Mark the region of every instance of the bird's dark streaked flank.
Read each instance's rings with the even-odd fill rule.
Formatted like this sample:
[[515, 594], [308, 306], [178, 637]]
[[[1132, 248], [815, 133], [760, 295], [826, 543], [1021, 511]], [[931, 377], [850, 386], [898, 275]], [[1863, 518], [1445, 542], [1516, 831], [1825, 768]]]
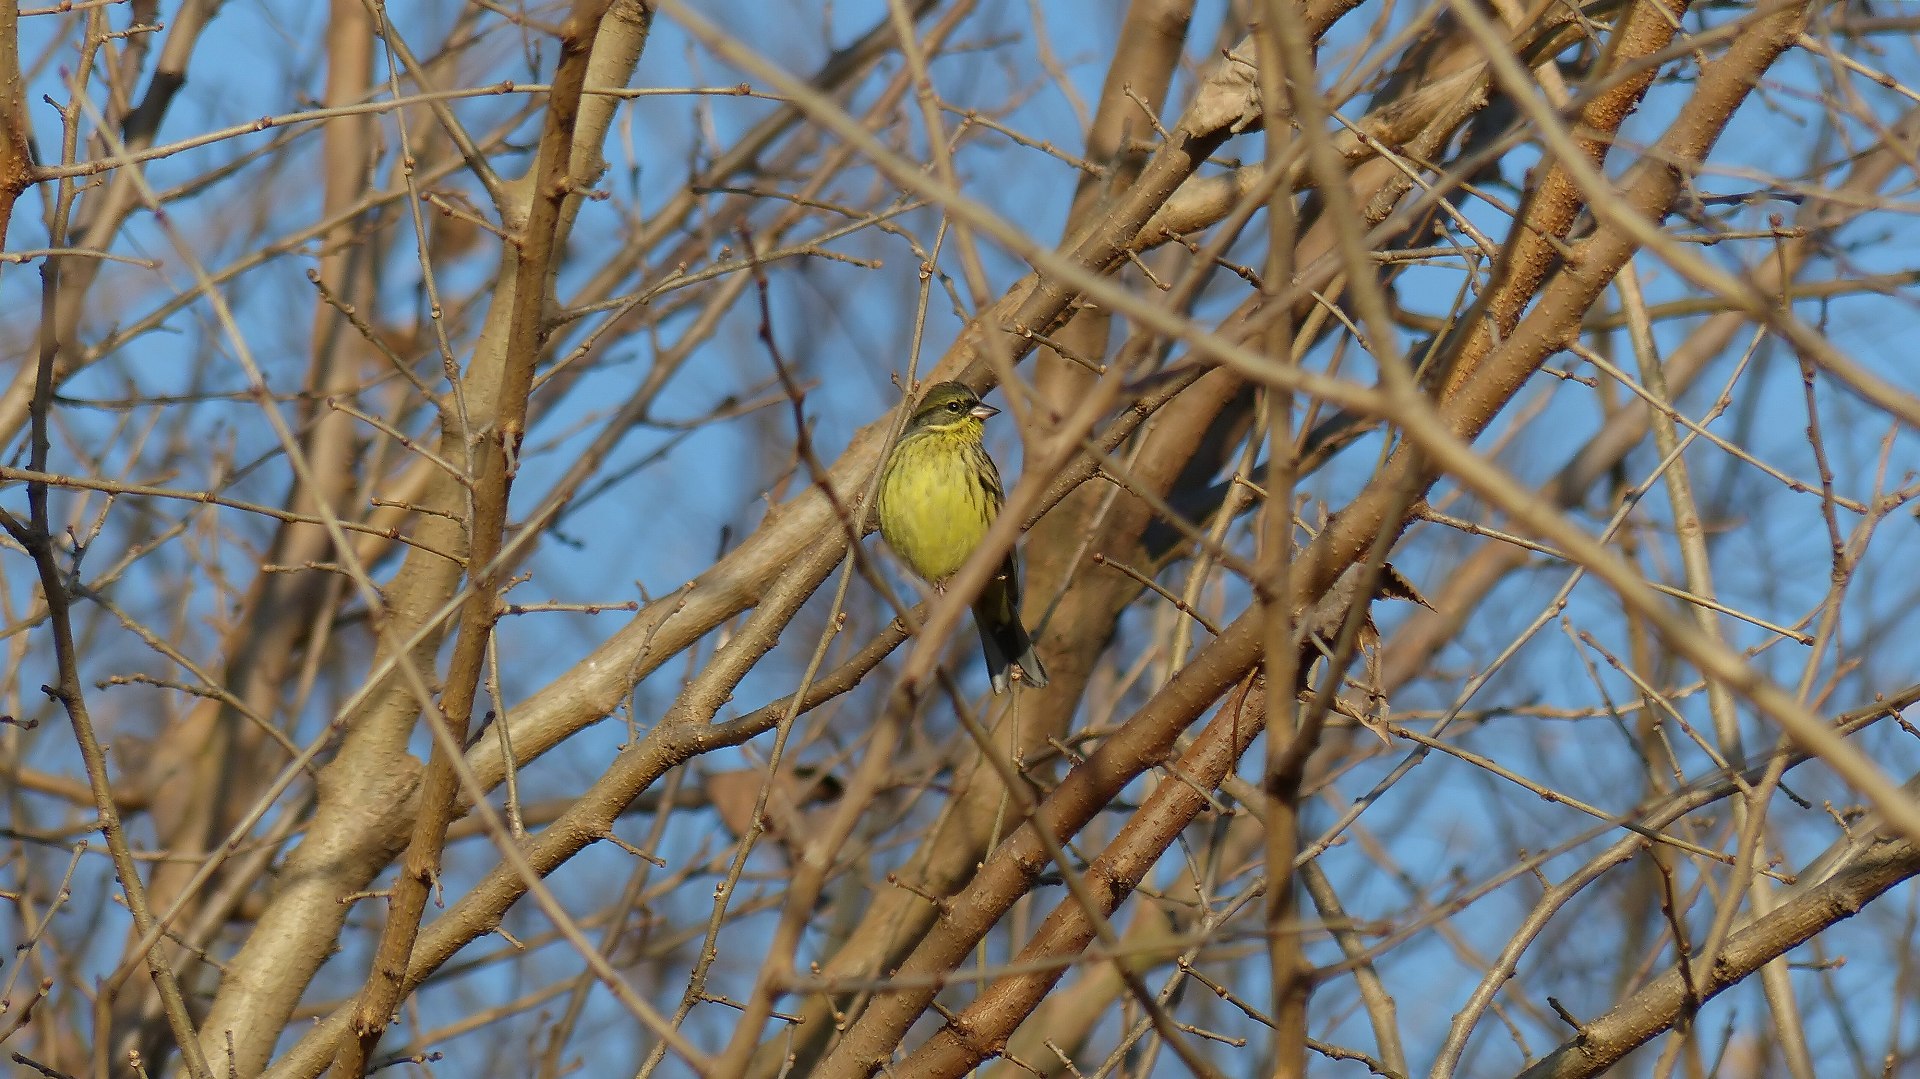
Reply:
[[[928, 388], [887, 461], [878, 493], [878, 512], [883, 539], [913, 571], [940, 590], [982, 542], [1002, 506], [1004, 495], [999, 472], [983, 447], [984, 421], [998, 412], [963, 384], [943, 381]], [[1009, 689], [1013, 667], [1019, 667], [1024, 684], [1042, 688], [1048, 681], [1021, 618], [1017, 556], [1011, 550], [972, 606], [995, 693]]]

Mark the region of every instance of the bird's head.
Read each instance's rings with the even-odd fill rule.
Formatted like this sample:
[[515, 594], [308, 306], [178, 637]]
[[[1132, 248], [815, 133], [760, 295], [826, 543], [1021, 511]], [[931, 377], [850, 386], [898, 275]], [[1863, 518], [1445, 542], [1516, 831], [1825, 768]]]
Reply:
[[973, 390], [957, 382], [944, 382], [933, 385], [926, 391], [908, 424], [906, 435], [924, 432], [957, 433], [976, 439], [981, 437], [986, 419], [998, 414], [999, 410], [982, 402]]

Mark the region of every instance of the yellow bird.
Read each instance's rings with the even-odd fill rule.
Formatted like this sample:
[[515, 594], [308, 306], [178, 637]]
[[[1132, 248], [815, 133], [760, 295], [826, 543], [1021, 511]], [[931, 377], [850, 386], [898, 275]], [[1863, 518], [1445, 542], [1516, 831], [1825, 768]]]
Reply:
[[[985, 538], [1005, 499], [999, 472], [983, 447], [984, 421], [1000, 411], [981, 402], [974, 390], [953, 381], [929, 386], [886, 463], [877, 498], [881, 534], [892, 550], [916, 573], [940, 591]], [[1049, 683], [1021, 618], [1017, 556], [1011, 550], [972, 606], [995, 693], [1009, 690], [1012, 668], [1019, 667], [1024, 684], [1041, 688]]]

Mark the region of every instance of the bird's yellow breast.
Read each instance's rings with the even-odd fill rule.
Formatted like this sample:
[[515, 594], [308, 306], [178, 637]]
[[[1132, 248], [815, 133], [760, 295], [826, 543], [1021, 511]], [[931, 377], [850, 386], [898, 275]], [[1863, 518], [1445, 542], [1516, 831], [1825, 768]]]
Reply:
[[956, 573], [984, 537], [1000, 508], [1001, 494], [998, 474], [978, 440], [952, 433], [931, 431], [904, 438], [890, 459], [877, 497], [881, 529], [886, 542], [919, 576], [939, 585]]

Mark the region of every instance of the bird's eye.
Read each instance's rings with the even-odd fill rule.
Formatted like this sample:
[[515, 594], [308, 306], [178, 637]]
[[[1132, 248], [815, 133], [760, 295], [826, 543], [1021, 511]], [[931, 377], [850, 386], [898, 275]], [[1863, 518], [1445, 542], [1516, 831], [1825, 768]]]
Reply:
[[963, 410], [963, 403], [957, 400], [947, 402], [946, 409], [951, 413], [958, 414]]

